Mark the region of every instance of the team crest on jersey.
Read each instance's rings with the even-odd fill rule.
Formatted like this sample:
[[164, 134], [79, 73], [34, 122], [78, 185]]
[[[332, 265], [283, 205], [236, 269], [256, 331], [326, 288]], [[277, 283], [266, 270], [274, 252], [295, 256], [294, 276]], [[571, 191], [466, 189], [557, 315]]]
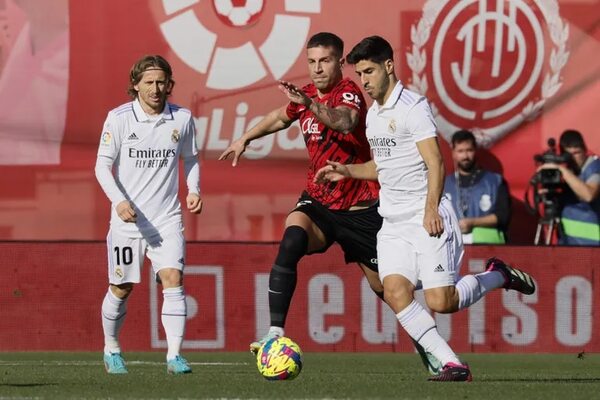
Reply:
[[174, 129], [171, 136], [171, 139], [173, 143], [177, 143], [180, 139], [180, 134], [178, 130]]
[[111, 133], [107, 131], [108, 132], [103, 132], [102, 136], [101, 137], [101, 144], [106, 146], [110, 145], [112, 139], [112, 135]]
[[119, 268], [118, 267], [115, 271], [115, 275], [119, 278], [123, 278], [123, 271]]
[[388, 129], [389, 133], [394, 133], [396, 130], [396, 121], [393, 119], [391, 119], [388, 125]]

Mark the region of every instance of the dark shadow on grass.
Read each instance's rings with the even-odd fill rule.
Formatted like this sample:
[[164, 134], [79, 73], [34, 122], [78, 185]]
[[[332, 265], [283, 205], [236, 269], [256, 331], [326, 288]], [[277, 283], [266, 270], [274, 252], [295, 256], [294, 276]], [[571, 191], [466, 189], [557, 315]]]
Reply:
[[34, 387], [53, 386], [58, 386], [58, 384], [56, 383], [0, 383], [0, 388], [1, 386], [10, 387]]
[[534, 382], [545, 383], [596, 383], [600, 382], [600, 378], [506, 378], [504, 379], [481, 379], [476, 381], [495, 382], [529, 382], [536, 383]]

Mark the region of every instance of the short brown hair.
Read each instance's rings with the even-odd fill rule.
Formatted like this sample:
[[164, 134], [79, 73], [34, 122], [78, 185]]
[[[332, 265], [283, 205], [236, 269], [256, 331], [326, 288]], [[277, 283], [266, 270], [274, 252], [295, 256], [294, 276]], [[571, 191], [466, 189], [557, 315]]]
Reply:
[[146, 70], [154, 68], [164, 71], [170, 88], [166, 95], [170, 95], [175, 82], [172, 78], [172, 70], [170, 65], [161, 55], [146, 55], [139, 59], [131, 68], [130, 73], [129, 85], [127, 91], [130, 97], [134, 99], [138, 97], [138, 91], [133, 87], [140, 82], [143, 74]]
[[306, 49], [317, 47], [331, 47], [339, 58], [343, 57], [344, 45], [343, 40], [338, 36], [332, 33], [328, 32], [321, 32], [312, 36], [307, 43]]

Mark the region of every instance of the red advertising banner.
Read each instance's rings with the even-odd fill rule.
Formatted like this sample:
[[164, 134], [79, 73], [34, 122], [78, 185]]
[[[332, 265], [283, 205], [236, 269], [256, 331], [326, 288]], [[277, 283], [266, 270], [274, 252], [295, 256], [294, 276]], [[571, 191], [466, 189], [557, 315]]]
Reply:
[[[526, 247], [468, 247], [462, 273], [479, 272], [490, 255], [496, 255], [531, 271], [539, 289], [533, 296], [523, 296], [513, 291], [495, 290], [470, 308], [451, 315], [436, 315], [438, 329], [457, 352], [600, 352], [600, 335], [596, 325], [600, 322], [593, 308], [600, 300], [600, 276], [595, 269], [600, 250], [595, 248]], [[100, 317], [100, 306], [106, 290], [106, 252], [104, 243], [6, 243], [0, 243], [0, 267], [8, 278], [0, 281], [0, 301], [3, 317], [0, 321], [0, 351], [49, 350], [101, 350], [103, 338]], [[188, 322], [184, 347], [188, 350], [246, 351], [250, 342], [264, 334], [269, 324], [267, 293], [269, 269], [278, 247], [274, 244], [189, 243], [185, 282], [188, 307]], [[356, 265], [343, 265], [341, 252], [335, 247], [326, 254], [305, 257], [299, 265], [299, 280], [287, 323], [286, 334], [298, 341], [306, 351], [413, 351], [410, 342], [390, 310], [373, 294]], [[165, 348], [166, 344], [160, 320], [161, 290], [153, 281], [148, 267], [143, 282], [136, 287], [129, 302], [126, 322], [122, 332], [122, 344], [125, 351], [145, 351]]]
[[[275, 107], [283, 106], [285, 98], [277, 89], [278, 78], [301, 85], [309, 81], [304, 49], [307, 38], [318, 31], [333, 31], [344, 39], [347, 53], [361, 38], [376, 34], [386, 37], [394, 47], [397, 74], [408, 87], [429, 97], [442, 138], [447, 139], [456, 128], [471, 128], [485, 147], [478, 154], [479, 163], [506, 176], [513, 198], [513, 219], [508, 236], [512, 243], [531, 244], [537, 219], [526, 214], [522, 196], [535, 169], [532, 156], [547, 149], [547, 140], [570, 128], [581, 131], [591, 152], [600, 152], [600, 136], [595, 134], [600, 90], [597, 72], [600, 68], [600, 35], [597, 30], [600, 0], [527, 0], [517, 1], [475, 0], [459, 1], [445, 0], [369, 1], [367, 19], [364, 3], [358, 1], [318, 0], [233, 1], [229, 0], [138, 0], [70, 1], [4, 0], [0, 2], [0, 182], [0, 240], [102, 240], [106, 232], [109, 204], [92, 176], [101, 127], [107, 111], [129, 100], [126, 94], [130, 66], [143, 54], [162, 53], [173, 66], [176, 83], [172, 101], [190, 109], [194, 115], [203, 166], [203, 190], [207, 213], [188, 223], [188, 240], [242, 240], [271, 241], [280, 240], [282, 215], [287, 213], [303, 188], [306, 165], [303, 133], [297, 125], [254, 142], [237, 169], [215, 159], [235, 139]], [[447, 170], [453, 170], [446, 142], [442, 140]], [[352, 67], [346, 66], [345, 75], [355, 77]]]

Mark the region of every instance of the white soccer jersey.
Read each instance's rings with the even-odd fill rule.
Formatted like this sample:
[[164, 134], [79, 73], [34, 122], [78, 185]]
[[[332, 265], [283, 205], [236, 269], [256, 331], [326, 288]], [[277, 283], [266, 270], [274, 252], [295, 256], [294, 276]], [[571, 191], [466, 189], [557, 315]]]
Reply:
[[396, 216], [408, 206], [423, 210], [427, 191], [427, 167], [416, 146], [419, 141], [436, 136], [436, 126], [426, 98], [414, 92], [407, 90], [399, 81], [383, 107], [374, 101], [367, 114], [366, 125], [366, 134], [373, 153], [380, 185], [380, 203], [379, 212], [384, 217]]
[[[110, 111], [104, 124], [99, 146], [96, 167], [96, 176], [102, 188], [112, 203], [111, 230], [130, 237], [148, 237], [174, 229], [182, 229], [181, 207], [178, 198], [179, 171], [178, 160], [184, 158], [189, 193], [199, 193], [199, 168], [197, 157], [194, 122], [190, 111], [167, 102], [161, 115], [149, 118], [136, 99]], [[126, 223], [116, 214], [116, 207], [122, 200], [130, 200], [137, 214], [137, 223]]]

